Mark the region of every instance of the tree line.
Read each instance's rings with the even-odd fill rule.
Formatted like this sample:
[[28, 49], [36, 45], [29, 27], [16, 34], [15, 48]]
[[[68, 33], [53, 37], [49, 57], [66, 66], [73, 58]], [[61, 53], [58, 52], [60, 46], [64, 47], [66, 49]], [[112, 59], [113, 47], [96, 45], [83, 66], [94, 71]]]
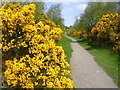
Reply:
[[89, 32], [91, 29], [99, 20], [104, 14], [109, 14], [118, 12], [118, 8], [119, 4], [118, 2], [88, 2], [88, 4], [84, 12], [84, 13], [79, 16], [81, 18], [78, 19], [77, 17], [72, 28], [76, 29], [77, 30], [87, 30]]

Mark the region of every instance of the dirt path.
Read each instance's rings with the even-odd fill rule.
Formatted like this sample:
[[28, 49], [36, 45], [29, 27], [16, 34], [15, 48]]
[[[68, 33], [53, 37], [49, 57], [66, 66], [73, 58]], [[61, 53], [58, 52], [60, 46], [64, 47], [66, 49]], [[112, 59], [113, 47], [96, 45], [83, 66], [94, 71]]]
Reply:
[[104, 71], [101, 67], [99, 67], [95, 61], [93, 56], [87, 52], [84, 48], [79, 45], [75, 39], [74, 41], [74, 39], [67, 36], [66, 37], [71, 39], [72, 41], [71, 46], [73, 50], [73, 51], [70, 63], [71, 65], [71, 77], [73, 80], [74, 84], [73, 84], [75, 88], [117, 88], [117, 87], [112, 80]]

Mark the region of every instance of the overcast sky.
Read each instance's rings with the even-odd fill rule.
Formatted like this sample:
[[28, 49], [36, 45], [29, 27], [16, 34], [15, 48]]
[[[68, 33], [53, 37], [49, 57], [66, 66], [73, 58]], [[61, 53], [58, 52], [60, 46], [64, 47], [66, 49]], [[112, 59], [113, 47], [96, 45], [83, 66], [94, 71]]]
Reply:
[[75, 18], [75, 17], [80, 16], [80, 13], [81, 15], [84, 11], [87, 5], [87, 0], [86, 1], [84, 0], [85, 1], [79, 0], [80, 1], [76, 0], [65, 0], [67, 1], [61, 0], [62, 1], [56, 0], [58, 1], [54, 0], [51, 2], [47, 2], [49, 1], [45, 2], [45, 4], [48, 9], [51, 5], [59, 3], [63, 4], [62, 5], [62, 16], [64, 19], [65, 20], [64, 23], [66, 26], [70, 26], [74, 24]]

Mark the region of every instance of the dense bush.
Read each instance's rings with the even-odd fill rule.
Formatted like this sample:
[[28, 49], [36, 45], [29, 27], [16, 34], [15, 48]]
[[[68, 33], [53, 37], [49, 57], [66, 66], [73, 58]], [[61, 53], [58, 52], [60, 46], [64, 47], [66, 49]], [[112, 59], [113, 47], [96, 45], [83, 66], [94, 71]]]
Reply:
[[92, 28], [91, 32], [83, 31], [75, 31], [73, 32], [73, 36], [78, 37], [76, 38], [81, 38], [88, 41], [90, 43], [94, 43], [98, 45], [105, 45], [103, 46], [108, 45], [113, 46], [113, 48], [114, 50], [119, 52], [120, 50], [120, 23], [119, 25], [120, 21], [120, 15], [117, 13], [113, 14], [109, 14], [103, 15], [103, 17], [98, 21], [100, 22], [97, 22], [95, 26]]
[[73, 36], [81, 39], [87, 40], [88, 39], [88, 35], [85, 30], [83, 31], [75, 31], [73, 32]]
[[91, 36], [93, 37], [93, 41], [98, 42], [100, 42], [102, 44], [106, 42], [108, 44], [113, 44], [115, 46], [114, 49], [120, 51], [119, 45], [120, 41], [120, 31], [119, 26], [120, 28], [119, 24], [120, 20], [120, 15], [117, 13], [113, 14], [111, 14], [103, 15], [103, 16], [100, 20], [93, 28], [91, 31]]
[[68, 34], [66, 35], [72, 36], [74, 31], [77, 31], [74, 29], [67, 29], [66, 33]]
[[82, 38], [83, 33], [80, 31], [74, 31], [73, 33], [73, 37], [74, 36], [78, 38]]
[[70, 66], [65, 60], [65, 55], [64, 51], [61, 46], [56, 46], [56, 45], [55, 41], [61, 39], [63, 31], [58, 27], [54, 25], [51, 26], [50, 23], [53, 22], [49, 20], [44, 22], [42, 21], [35, 23], [34, 16], [35, 5], [34, 4], [24, 5], [23, 7], [18, 3], [14, 4], [10, 4], [7, 2], [1, 7], [2, 11], [2, 52], [3, 62], [6, 66], [3, 66], [4, 70], [3, 77], [4, 75], [4, 81], [5, 85], [9, 87], [30, 88], [40, 88], [44, 87], [53, 88], [73, 88], [72, 84], [73, 84], [72, 80], [70, 79], [65, 76], [71, 72], [65, 69]]

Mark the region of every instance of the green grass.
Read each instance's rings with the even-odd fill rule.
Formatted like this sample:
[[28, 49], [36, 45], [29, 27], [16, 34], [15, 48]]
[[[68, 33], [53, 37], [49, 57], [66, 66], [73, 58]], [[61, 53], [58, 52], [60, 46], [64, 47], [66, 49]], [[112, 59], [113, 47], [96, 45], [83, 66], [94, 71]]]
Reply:
[[[72, 50], [73, 51], [71, 47], [71, 41], [73, 41], [65, 37], [63, 37], [63, 39], [58, 42], [57, 43], [58, 46], [62, 46], [64, 50], [66, 56], [66, 60], [69, 64], [70, 63], [70, 59], [72, 54]], [[67, 67], [69, 68], [65, 68], [68, 70], [70, 70], [70, 67]], [[70, 75], [68, 75], [66, 76], [70, 78]]]
[[67, 57], [66, 56], [66, 60], [69, 64], [70, 63], [70, 59], [72, 51], [71, 45], [71, 41], [73, 41], [65, 37], [63, 37], [63, 39], [58, 42], [57, 43], [58, 46], [62, 46]]
[[111, 75], [111, 77], [116, 84], [118, 85], [118, 54], [114, 52], [114, 51], [107, 47], [103, 47], [93, 46], [90, 45], [85, 41], [75, 38], [73, 38], [77, 40], [79, 44], [87, 50], [94, 56], [96, 61], [104, 70], [105, 72], [106, 70], [106, 72], [110, 77]]

